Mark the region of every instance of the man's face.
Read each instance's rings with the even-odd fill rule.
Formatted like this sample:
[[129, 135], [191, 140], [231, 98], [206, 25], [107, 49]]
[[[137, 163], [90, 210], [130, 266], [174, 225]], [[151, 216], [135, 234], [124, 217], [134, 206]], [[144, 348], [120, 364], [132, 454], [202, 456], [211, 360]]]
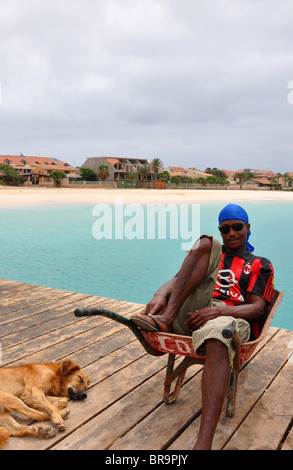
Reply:
[[[228, 251], [235, 252], [240, 252], [246, 250], [246, 245], [247, 235], [250, 228], [250, 224], [247, 224], [240, 220], [228, 220], [221, 223], [219, 227], [220, 231], [223, 241], [224, 246]], [[224, 230], [224, 234], [222, 230]]]

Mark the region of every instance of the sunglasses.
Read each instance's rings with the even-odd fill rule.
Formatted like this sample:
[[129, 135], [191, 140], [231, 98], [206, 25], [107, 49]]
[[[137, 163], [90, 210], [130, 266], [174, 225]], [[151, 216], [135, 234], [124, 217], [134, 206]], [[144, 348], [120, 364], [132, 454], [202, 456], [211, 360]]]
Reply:
[[235, 223], [231, 225], [232, 226], [225, 224], [227, 225], [219, 226], [219, 231], [223, 234], [227, 234], [229, 233], [231, 228], [234, 230], [232, 231], [241, 231], [244, 226], [244, 223], [238, 222], [240, 223]]

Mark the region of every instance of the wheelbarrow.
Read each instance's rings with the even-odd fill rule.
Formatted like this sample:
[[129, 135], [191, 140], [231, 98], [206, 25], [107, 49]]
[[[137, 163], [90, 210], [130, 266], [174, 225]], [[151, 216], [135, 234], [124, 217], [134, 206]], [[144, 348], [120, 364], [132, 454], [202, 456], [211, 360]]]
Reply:
[[[153, 332], [142, 330], [129, 319], [115, 312], [101, 308], [90, 307], [92, 308], [79, 308], [74, 311], [76, 317], [92, 316], [101, 315], [118, 322], [128, 327], [132, 331], [143, 347], [150, 355], [157, 356], [168, 354], [168, 358], [164, 386], [163, 399], [166, 404], [174, 403], [178, 396], [188, 367], [194, 364], [204, 364], [206, 357], [197, 355], [194, 351], [191, 336], [178, 335], [173, 333]], [[258, 345], [265, 337], [278, 307], [283, 297], [284, 293], [274, 290], [272, 302], [267, 308], [259, 323], [260, 329], [260, 336], [255, 340], [243, 343], [240, 343], [238, 334], [233, 325], [227, 325], [222, 332], [223, 336], [227, 338], [232, 338], [233, 345], [236, 353], [234, 357], [229, 384], [227, 392], [227, 400], [226, 413], [228, 417], [233, 417], [235, 412], [236, 395], [238, 375], [240, 369], [246, 361], [247, 362]], [[183, 360], [174, 369], [176, 356], [184, 356]], [[171, 384], [176, 381], [173, 391], [171, 393]]]

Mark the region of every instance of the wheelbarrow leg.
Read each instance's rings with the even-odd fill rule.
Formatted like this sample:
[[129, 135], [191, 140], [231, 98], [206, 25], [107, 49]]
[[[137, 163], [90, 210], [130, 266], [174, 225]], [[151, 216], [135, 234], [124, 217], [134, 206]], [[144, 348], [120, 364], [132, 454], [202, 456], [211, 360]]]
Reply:
[[235, 355], [231, 372], [230, 380], [227, 392], [227, 397], [226, 416], [232, 418], [235, 413], [236, 401], [236, 397], [238, 377], [240, 366], [240, 342], [239, 337], [237, 332], [235, 332], [232, 337], [233, 344], [235, 351]]
[[[175, 358], [175, 354], [169, 354], [164, 385], [164, 393], [163, 397], [166, 404], [170, 404], [176, 401], [182, 386], [185, 377], [186, 371], [188, 367], [194, 364], [204, 364], [204, 358], [195, 357], [191, 357], [185, 356], [178, 366], [174, 369]], [[170, 395], [171, 383], [177, 379], [177, 381], [173, 392]]]

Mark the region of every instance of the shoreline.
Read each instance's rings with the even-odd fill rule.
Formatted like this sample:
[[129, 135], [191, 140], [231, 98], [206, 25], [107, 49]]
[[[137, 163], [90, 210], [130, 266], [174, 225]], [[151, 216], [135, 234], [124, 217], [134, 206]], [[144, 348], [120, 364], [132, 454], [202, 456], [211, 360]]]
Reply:
[[109, 189], [105, 188], [55, 188], [33, 187], [6, 187], [0, 186], [0, 209], [14, 207], [19, 207], [62, 204], [66, 205], [71, 204], [92, 204], [103, 203], [114, 204], [117, 197], [122, 197], [124, 204], [134, 203], [139, 204], [184, 204], [244, 202], [293, 202], [293, 192], [261, 190], [222, 190], [166, 189], [162, 190], [158, 189], [117, 189], [113, 188]]

